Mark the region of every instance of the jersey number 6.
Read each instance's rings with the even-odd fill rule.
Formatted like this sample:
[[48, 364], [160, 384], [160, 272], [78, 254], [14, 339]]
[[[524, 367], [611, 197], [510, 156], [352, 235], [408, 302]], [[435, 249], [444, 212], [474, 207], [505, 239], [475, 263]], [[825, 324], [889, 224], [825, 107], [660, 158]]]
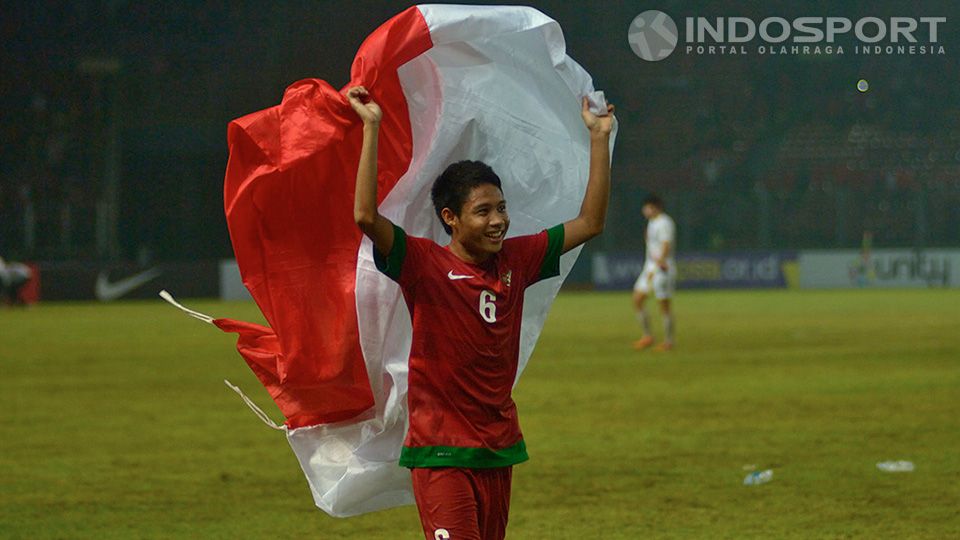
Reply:
[[485, 290], [481, 292], [479, 300], [479, 310], [480, 314], [485, 321], [489, 323], [493, 323], [496, 322], [496, 304], [494, 303], [496, 300], [496, 295], [490, 291]]

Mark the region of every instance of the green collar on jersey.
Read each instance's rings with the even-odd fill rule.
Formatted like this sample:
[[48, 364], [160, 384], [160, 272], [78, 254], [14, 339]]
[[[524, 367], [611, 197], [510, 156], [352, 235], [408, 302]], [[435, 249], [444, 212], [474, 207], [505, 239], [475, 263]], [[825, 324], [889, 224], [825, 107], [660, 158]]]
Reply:
[[[393, 224], [394, 240], [392, 249], [388, 256], [383, 256], [374, 246], [373, 257], [377, 269], [395, 281], [399, 281], [402, 267], [406, 252], [407, 235], [402, 228], [395, 224]], [[565, 228], [563, 224], [559, 224], [547, 230], [548, 242], [547, 246], [538, 276], [531, 283], [560, 275], [560, 258], [564, 241]]]

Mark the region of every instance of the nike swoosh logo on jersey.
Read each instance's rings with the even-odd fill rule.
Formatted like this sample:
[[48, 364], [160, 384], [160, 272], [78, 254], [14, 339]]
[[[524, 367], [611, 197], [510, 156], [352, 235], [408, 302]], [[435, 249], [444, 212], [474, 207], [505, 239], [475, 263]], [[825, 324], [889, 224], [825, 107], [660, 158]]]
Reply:
[[115, 282], [111, 283], [108, 278], [107, 272], [101, 271], [98, 276], [95, 286], [95, 295], [98, 300], [105, 302], [115, 300], [122, 297], [159, 276], [163, 272], [155, 267], [141, 272]]
[[448, 272], [448, 276], [447, 277], [451, 280], [456, 280], [472, 278], [475, 276], [469, 275], [458, 275], [454, 274], [452, 270]]

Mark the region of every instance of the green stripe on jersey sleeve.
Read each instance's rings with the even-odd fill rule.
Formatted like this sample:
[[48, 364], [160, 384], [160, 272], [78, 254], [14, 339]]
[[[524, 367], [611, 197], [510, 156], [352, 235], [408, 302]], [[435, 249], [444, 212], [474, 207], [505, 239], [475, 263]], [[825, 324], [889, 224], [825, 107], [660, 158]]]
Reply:
[[438, 446], [416, 447], [403, 447], [399, 462], [400, 466], [410, 468], [455, 467], [472, 468], [495, 468], [509, 466], [529, 460], [522, 438], [517, 444], [501, 450], [493, 450], [486, 448], [471, 448]]
[[546, 251], [537, 281], [557, 276], [560, 274], [560, 259], [564, 242], [564, 224], [559, 224], [547, 230], [548, 242]]
[[402, 266], [406, 253], [406, 235], [404, 229], [393, 223], [394, 237], [393, 244], [389, 255], [384, 258], [374, 245], [373, 251], [374, 261], [377, 269], [395, 281], [399, 281]]

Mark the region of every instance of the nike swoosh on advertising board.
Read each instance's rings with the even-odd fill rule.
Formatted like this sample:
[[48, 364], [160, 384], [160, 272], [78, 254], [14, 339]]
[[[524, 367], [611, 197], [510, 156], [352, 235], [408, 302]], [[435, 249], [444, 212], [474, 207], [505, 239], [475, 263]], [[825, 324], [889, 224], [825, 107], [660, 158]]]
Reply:
[[122, 297], [159, 276], [163, 272], [159, 269], [155, 267], [111, 283], [108, 278], [107, 271], [101, 271], [98, 275], [95, 287], [95, 295], [97, 299], [103, 302], [113, 301]]

